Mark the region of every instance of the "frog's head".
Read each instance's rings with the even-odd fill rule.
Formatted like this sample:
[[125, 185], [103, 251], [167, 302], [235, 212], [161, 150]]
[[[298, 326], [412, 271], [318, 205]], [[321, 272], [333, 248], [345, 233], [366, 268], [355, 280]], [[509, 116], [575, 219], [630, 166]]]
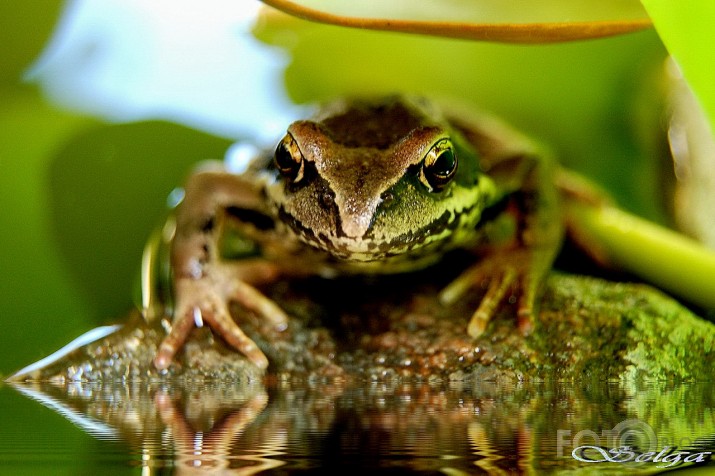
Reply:
[[276, 149], [273, 159], [276, 181], [266, 192], [280, 217], [302, 241], [329, 252], [340, 259], [370, 261], [417, 250], [427, 246], [439, 249], [439, 243], [446, 243], [463, 229], [475, 226], [483, 209], [494, 199], [494, 184], [479, 172], [477, 155], [461, 136], [455, 133], [430, 105], [421, 101], [394, 97], [375, 101], [346, 101], [329, 104], [314, 119], [294, 122]]

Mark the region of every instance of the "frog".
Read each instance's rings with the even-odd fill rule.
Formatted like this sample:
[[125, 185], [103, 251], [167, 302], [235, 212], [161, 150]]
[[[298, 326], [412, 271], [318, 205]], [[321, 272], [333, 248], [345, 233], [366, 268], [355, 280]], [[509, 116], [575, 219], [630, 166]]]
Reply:
[[[532, 331], [544, 282], [562, 242], [564, 232], [559, 193], [554, 184], [555, 162], [542, 146], [499, 119], [470, 106], [405, 95], [335, 99], [318, 106], [312, 114], [289, 125], [275, 147], [256, 153], [239, 174], [218, 161], [198, 168], [186, 179], [181, 202], [176, 206], [170, 254], [174, 301], [173, 316], [153, 361], [158, 370], [167, 370], [195, 327], [209, 326], [214, 334], [262, 370], [270, 364], [265, 354], [232, 318], [229, 305], [235, 302], [279, 332], [289, 327], [289, 314], [259, 289], [278, 280], [311, 277], [333, 279], [349, 276], [385, 277], [424, 270], [440, 262], [450, 252], [467, 251], [470, 261], [439, 294], [440, 302], [448, 307], [472, 291], [483, 294], [472, 316], [465, 320], [465, 331], [473, 340], [480, 337], [501, 307], [512, 306], [518, 329], [525, 335]], [[222, 251], [222, 237], [228, 222], [252, 252], [241, 259], [228, 259]]]

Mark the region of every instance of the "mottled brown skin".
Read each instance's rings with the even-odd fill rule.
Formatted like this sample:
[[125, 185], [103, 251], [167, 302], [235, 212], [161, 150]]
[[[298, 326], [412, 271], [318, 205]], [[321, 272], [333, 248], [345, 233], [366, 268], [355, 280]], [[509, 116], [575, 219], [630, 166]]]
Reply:
[[[288, 316], [254, 287], [283, 277], [404, 273], [432, 265], [452, 249], [474, 250], [478, 260], [441, 293], [442, 302], [449, 305], [474, 286], [485, 285], [488, 290], [468, 326], [469, 335], [479, 336], [507, 295], [516, 295], [520, 329], [529, 329], [540, 284], [550, 267], [561, 240], [562, 228], [551, 164], [529, 140], [491, 118], [471, 113], [443, 112], [422, 99], [391, 97], [366, 100], [337, 101], [324, 106], [313, 118], [292, 123], [274, 153], [256, 157], [246, 172], [233, 176], [220, 168], [198, 171], [187, 180], [184, 199], [176, 211], [176, 231], [172, 242], [171, 259], [175, 296], [175, 311], [171, 330], [160, 346], [154, 364], [159, 369], [167, 368], [194, 326], [206, 325], [262, 369], [269, 364], [263, 353], [232, 319], [226, 303], [236, 301], [279, 329], [286, 328]], [[219, 246], [225, 220], [230, 220], [242, 239], [256, 247], [258, 258], [227, 261], [221, 255]]]

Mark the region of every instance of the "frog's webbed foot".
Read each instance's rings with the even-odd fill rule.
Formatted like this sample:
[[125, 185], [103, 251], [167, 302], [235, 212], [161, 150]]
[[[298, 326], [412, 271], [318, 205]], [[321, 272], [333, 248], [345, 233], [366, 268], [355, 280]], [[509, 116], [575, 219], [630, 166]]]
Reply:
[[479, 286], [485, 287], [486, 291], [477, 309], [473, 314], [467, 328], [468, 334], [474, 338], [479, 337], [486, 329], [489, 322], [506, 299], [517, 304], [517, 326], [522, 333], [527, 333], [531, 330], [537, 291], [543, 274], [533, 262], [534, 250], [517, 249], [500, 252], [486, 257], [481, 261], [469, 268], [442, 290], [439, 297], [444, 304], [454, 303], [470, 289]]
[[171, 330], [161, 343], [154, 361], [155, 367], [160, 370], [167, 368], [176, 354], [184, 344], [193, 328], [207, 325], [230, 345], [243, 354], [256, 365], [264, 370], [268, 365], [268, 360], [262, 351], [241, 329], [234, 321], [229, 311], [228, 302], [234, 301], [268, 321], [278, 330], [285, 329], [288, 318], [284, 311], [273, 301], [265, 296], [253, 286], [240, 278], [241, 273], [237, 273], [233, 266], [218, 264], [205, 269], [201, 278], [179, 277], [174, 284], [176, 297], [174, 317]]

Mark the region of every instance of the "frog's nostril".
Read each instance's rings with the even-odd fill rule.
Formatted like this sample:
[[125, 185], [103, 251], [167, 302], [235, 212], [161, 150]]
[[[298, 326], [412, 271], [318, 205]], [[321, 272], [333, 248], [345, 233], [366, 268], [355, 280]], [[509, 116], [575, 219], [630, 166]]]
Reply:
[[318, 202], [321, 207], [326, 210], [332, 210], [335, 205], [334, 195], [328, 191], [319, 193], [318, 198]]

